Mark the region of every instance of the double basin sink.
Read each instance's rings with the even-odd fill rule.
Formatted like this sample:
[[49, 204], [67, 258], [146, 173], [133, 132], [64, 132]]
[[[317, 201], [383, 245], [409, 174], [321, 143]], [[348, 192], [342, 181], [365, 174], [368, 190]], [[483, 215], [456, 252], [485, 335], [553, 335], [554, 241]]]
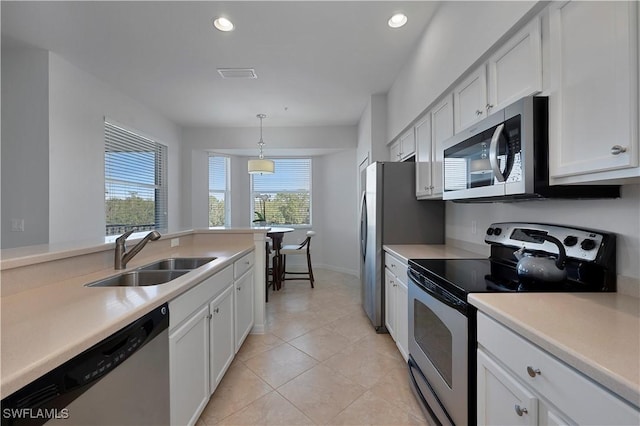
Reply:
[[163, 259], [133, 270], [84, 285], [90, 287], [130, 287], [160, 285], [173, 280], [203, 265], [216, 259], [216, 257], [186, 257], [182, 258], [171, 258]]

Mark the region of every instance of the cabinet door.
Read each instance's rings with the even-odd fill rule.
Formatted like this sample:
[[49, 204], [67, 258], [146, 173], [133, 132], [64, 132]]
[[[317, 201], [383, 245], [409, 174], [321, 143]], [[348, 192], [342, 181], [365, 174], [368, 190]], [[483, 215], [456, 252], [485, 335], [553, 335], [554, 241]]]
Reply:
[[401, 160], [404, 160], [415, 154], [416, 146], [414, 132], [413, 128], [408, 130], [404, 135], [400, 137], [400, 156]]
[[432, 134], [432, 171], [431, 175], [432, 179], [432, 195], [441, 195], [443, 192], [443, 162], [444, 142], [453, 135], [453, 118], [454, 116], [452, 102], [452, 96], [448, 95], [444, 100], [431, 110]]
[[487, 94], [486, 71], [484, 64], [480, 68], [454, 89], [455, 125], [455, 134], [482, 119], [486, 116]]
[[416, 198], [431, 196], [432, 186], [431, 178], [432, 170], [432, 155], [431, 132], [431, 117], [429, 114], [414, 127], [416, 145]]
[[397, 140], [397, 141], [391, 144], [389, 148], [390, 154], [390, 161], [395, 162], [400, 161], [401, 159], [400, 149], [401, 149], [399, 140]]
[[194, 425], [209, 399], [209, 306], [204, 306], [198, 311], [180, 327], [171, 332], [169, 336], [170, 364], [170, 416], [172, 425]]
[[234, 325], [234, 286], [229, 286], [226, 290], [212, 301], [209, 306], [211, 314], [210, 335], [210, 393], [213, 393], [233, 359], [235, 352]]
[[234, 283], [235, 291], [235, 296], [234, 300], [235, 308], [235, 353], [239, 350], [246, 337], [249, 333], [254, 323], [254, 308], [253, 271], [251, 270]]
[[477, 421], [479, 425], [536, 425], [538, 420], [538, 402], [537, 398], [494, 361], [481, 350], [477, 350]]
[[637, 2], [574, 2], [552, 3], [550, 10], [550, 65], [551, 79], [550, 110], [550, 176], [557, 177], [583, 175], [595, 172], [638, 167], [637, 50]]
[[408, 359], [408, 324], [409, 320], [408, 315], [408, 286], [400, 280], [397, 280], [395, 290], [396, 288], [396, 344], [406, 362]]
[[487, 114], [500, 109], [523, 97], [542, 91], [542, 63], [540, 19], [535, 17], [528, 25], [511, 39], [488, 60], [488, 81], [489, 101], [486, 107]]
[[541, 401], [539, 401], [539, 423], [549, 426], [568, 426], [576, 424], [575, 422], [571, 422], [566, 420], [564, 416], [545, 404]]
[[385, 268], [385, 325], [390, 335], [396, 340], [395, 322], [396, 320], [396, 293], [395, 289], [396, 285], [396, 278], [389, 270]]

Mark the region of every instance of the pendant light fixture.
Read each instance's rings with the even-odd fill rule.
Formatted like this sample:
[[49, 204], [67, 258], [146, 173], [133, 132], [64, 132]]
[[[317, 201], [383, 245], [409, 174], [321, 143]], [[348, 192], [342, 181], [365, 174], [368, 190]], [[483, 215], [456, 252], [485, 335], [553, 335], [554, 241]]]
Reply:
[[263, 148], [265, 144], [263, 140], [262, 133], [262, 120], [267, 116], [264, 114], [257, 114], [257, 116], [260, 120], [260, 139], [258, 143], [259, 149], [259, 159], [253, 159], [248, 161], [248, 174], [271, 174], [275, 172], [274, 162], [271, 160], [264, 159]]

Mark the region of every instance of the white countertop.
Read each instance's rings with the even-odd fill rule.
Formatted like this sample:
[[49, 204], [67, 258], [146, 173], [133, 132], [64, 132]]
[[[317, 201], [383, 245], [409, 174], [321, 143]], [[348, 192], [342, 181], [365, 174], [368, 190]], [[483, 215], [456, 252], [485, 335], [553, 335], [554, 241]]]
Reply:
[[405, 245], [384, 245], [383, 249], [392, 253], [406, 262], [410, 259], [414, 258], [431, 259], [460, 258], [487, 258], [488, 255], [481, 254], [447, 245], [433, 244], [435, 245], [421, 244], [409, 244]]
[[480, 310], [524, 337], [633, 404], [640, 407], [640, 299], [617, 293], [478, 293], [469, 295], [469, 301]]
[[199, 249], [181, 248], [180, 256], [213, 256], [217, 259], [166, 284], [146, 287], [85, 287], [84, 284], [116, 274], [113, 268], [65, 280], [0, 298], [0, 308], [2, 312], [1, 335], [1, 357], [2, 363], [0, 393], [3, 398], [97, 343], [157, 307], [174, 298], [254, 249], [253, 243], [243, 240], [239, 242], [228, 241], [209, 249]]

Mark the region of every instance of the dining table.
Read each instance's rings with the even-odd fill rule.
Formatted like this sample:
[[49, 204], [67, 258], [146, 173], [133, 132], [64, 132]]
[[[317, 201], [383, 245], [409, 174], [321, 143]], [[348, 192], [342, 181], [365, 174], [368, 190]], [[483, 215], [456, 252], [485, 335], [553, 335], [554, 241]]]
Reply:
[[267, 232], [267, 236], [272, 239], [274, 255], [273, 262], [273, 286], [274, 290], [280, 290], [282, 281], [282, 276], [284, 271], [281, 270], [282, 264], [282, 258], [280, 253], [285, 232], [286, 233], [293, 232], [295, 228], [285, 227], [271, 227]]

